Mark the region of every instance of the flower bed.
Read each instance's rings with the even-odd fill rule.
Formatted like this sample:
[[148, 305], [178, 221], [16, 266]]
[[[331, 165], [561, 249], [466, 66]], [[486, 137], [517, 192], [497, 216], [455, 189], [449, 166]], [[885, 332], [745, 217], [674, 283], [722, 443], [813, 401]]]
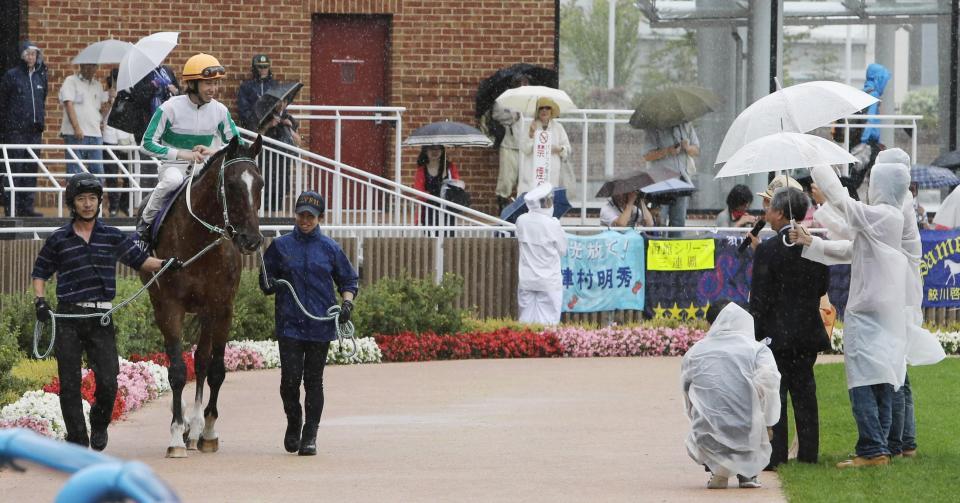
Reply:
[[563, 349], [564, 356], [575, 357], [615, 357], [638, 356], [681, 356], [696, 342], [703, 338], [705, 333], [702, 329], [680, 326], [676, 328], [643, 326], [611, 326], [598, 329], [590, 329], [574, 326], [552, 329]]
[[514, 330], [506, 328], [492, 332], [482, 333], [472, 333], [440, 336], [430, 332], [419, 334], [408, 333], [386, 336], [377, 336], [376, 341], [383, 353], [383, 360], [397, 362], [459, 359], [553, 357], [563, 356], [563, 349], [555, 334], [547, 332], [536, 332], [529, 330]]
[[[120, 419], [170, 390], [168, 375], [169, 360], [164, 352], [142, 355], [131, 355], [130, 361], [121, 358], [118, 379], [118, 391], [112, 416], [114, 420]], [[41, 390], [28, 391], [18, 400], [0, 409], [0, 428], [25, 427], [47, 436], [64, 439], [66, 432], [59, 403], [60, 382], [56, 377]], [[279, 349], [276, 341], [232, 341], [227, 344], [224, 356], [225, 365], [228, 371], [248, 370], [279, 367]], [[382, 355], [375, 342], [370, 338], [358, 340], [358, 354], [348, 359], [345, 353], [341, 353], [337, 342], [332, 343], [328, 359], [328, 364], [371, 363], [380, 362]], [[90, 369], [82, 369], [81, 392], [84, 413], [89, 429], [89, 412], [91, 404], [95, 403], [95, 375]], [[183, 353], [189, 380], [195, 379], [193, 355], [192, 351]], [[347, 350], [352, 349], [352, 344], [347, 344]]]
[[[937, 338], [947, 355], [960, 355], [960, 332], [954, 331], [938, 331], [934, 329], [929, 329]], [[843, 328], [834, 328], [831, 340], [831, 350], [838, 355], [843, 353]]]

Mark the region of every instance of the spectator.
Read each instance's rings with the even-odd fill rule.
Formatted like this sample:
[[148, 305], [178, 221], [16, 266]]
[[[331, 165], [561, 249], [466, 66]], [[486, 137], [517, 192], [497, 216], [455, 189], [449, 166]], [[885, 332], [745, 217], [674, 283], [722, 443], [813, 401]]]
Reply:
[[[774, 195], [780, 188], [788, 187], [803, 191], [803, 187], [797, 180], [787, 175], [778, 175], [769, 182], [765, 191], [757, 193], [761, 198], [764, 214], [769, 211], [770, 205]], [[751, 240], [751, 249], [756, 250], [760, 243], [760, 238], [751, 232], [747, 234], [747, 238]]]
[[251, 63], [251, 79], [242, 82], [238, 89], [237, 100], [237, 110], [239, 115], [241, 127], [253, 131], [258, 129], [255, 105], [259, 98], [278, 84], [273, 77], [269, 56], [262, 54], [253, 56]]
[[749, 187], [742, 184], [738, 184], [733, 187], [728, 194], [726, 200], [726, 208], [719, 213], [716, 218], [716, 225], [719, 227], [746, 227], [751, 226], [756, 222], [757, 218], [749, 214], [748, 210], [753, 199], [753, 195]]
[[[7, 71], [0, 80], [0, 131], [2, 131], [2, 142], [10, 144], [40, 144], [42, 140], [41, 135], [45, 128], [45, 102], [48, 90], [47, 71], [40, 49], [27, 40], [20, 45], [21, 63]], [[14, 201], [17, 215], [31, 217], [42, 217], [34, 208], [35, 192], [16, 192]], [[28, 174], [37, 174], [38, 164], [29, 163], [12, 163], [10, 168], [13, 173]], [[14, 187], [36, 187], [37, 177], [16, 177]], [[7, 216], [11, 216], [11, 201], [13, 192], [4, 192], [3, 204]], [[8, 155], [13, 158], [31, 158], [26, 150], [8, 150]], [[5, 177], [1, 184], [8, 182]]]
[[[692, 178], [696, 171], [694, 158], [700, 155], [699, 142], [696, 132], [691, 123], [687, 122], [668, 128], [646, 130], [644, 159], [648, 162], [648, 171], [655, 180], [660, 181], [678, 177], [689, 183], [694, 183]], [[676, 196], [669, 205], [665, 205], [668, 218], [668, 225], [672, 227], [684, 227], [690, 196]]]
[[654, 225], [654, 219], [646, 204], [642, 193], [636, 191], [627, 193], [615, 195], [608, 199], [605, 205], [601, 208], [600, 217], [601, 224], [610, 227], [634, 227], [639, 224], [645, 227], [650, 227]]
[[779, 419], [781, 406], [779, 398], [780, 376], [772, 353], [766, 345], [755, 340], [754, 319], [743, 308], [726, 300], [721, 300], [709, 306], [706, 315], [710, 328], [706, 336], [689, 350], [682, 359], [681, 376], [686, 411], [692, 427], [686, 441], [687, 452], [694, 461], [705, 466], [712, 475], [707, 487], [711, 489], [726, 489], [730, 475], [737, 475], [740, 488], [759, 488], [758, 474], [767, 464], [771, 455], [770, 429]]
[[[59, 100], [63, 106], [63, 114], [60, 133], [66, 145], [103, 145], [101, 124], [104, 114], [109, 112], [107, 100], [102, 85], [96, 78], [98, 66], [94, 64], [81, 64], [79, 73], [66, 77], [59, 91]], [[72, 151], [79, 160], [85, 161], [87, 171], [97, 174], [103, 174], [102, 157], [102, 149], [77, 149]], [[79, 163], [68, 163], [67, 172], [73, 174], [82, 173], [83, 169]]]
[[[282, 210], [284, 199], [287, 193], [287, 187], [289, 176], [290, 157], [283, 155], [274, 156], [272, 163], [265, 162], [267, 158], [266, 156], [260, 158], [261, 170], [264, 175], [265, 188], [264, 189], [265, 201], [264, 210], [275, 212]], [[299, 132], [299, 123], [286, 110], [290, 103], [287, 99], [277, 103], [273, 116], [259, 132], [265, 136], [283, 143], [300, 147], [302, 142]]]
[[[555, 120], [560, 114], [559, 106], [552, 100], [548, 98], [540, 98], [537, 103], [537, 118], [530, 125], [527, 137], [524, 140], [523, 148], [525, 155], [530, 157], [528, 162], [519, 169], [517, 192], [524, 193], [543, 183], [549, 182], [553, 186], [565, 186], [573, 180], [572, 174], [565, 172], [565, 162], [571, 154], [572, 148], [567, 135], [563, 126]], [[535, 152], [540, 149], [544, 151]], [[540, 134], [535, 135], [539, 130]]]
[[567, 239], [559, 220], [553, 217], [553, 189], [550, 183], [544, 183], [526, 193], [524, 199], [529, 211], [519, 216], [516, 222], [516, 233], [519, 244], [519, 272], [518, 291], [519, 321], [526, 323], [537, 323], [554, 326], [560, 322], [563, 291], [561, 271], [561, 256], [566, 253]]
[[[414, 188], [419, 191], [428, 193], [439, 198], [443, 196], [443, 186], [451, 180], [461, 180], [456, 164], [446, 158], [445, 147], [438, 145], [423, 146], [417, 160], [417, 168], [414, 181]], [[446, 218], [441, 220], [439, 216], [440, 212], [436, 209], [428, 208], [427, 205], [438, 207], [437, 203], [430, 201], [424, 201], [421, 211], [417, 218], [419, 224], [427, 226], [445, 225]]]
[[[103, 142], [107, 147], [126, 146], [131, 146], [135, 144], [135, 138], [131, 133], [119, 130], [108, 124], [108, 115], [104, 115], [102, 123]], [[130, 192], [108, 192], [108, 206], [109, 216], [116, 217], [120, 211], [129, 216], [129, 209]], [[107, 187], [116, 188], [121, 188], [125, 186], [125, 179], [121, 176], [125, 174], [118, 164], [104, 163], [104, 172], [117, 177], [109, 177], [105, 179]], [[118, 77], [118, 68], [113, 68], [107, 78], [107, 88], [108, 104], [111, 108], [117, 94], [116, 84]], [[119, 162], [126, 163], [130, 162], [130, 151], [125, 152], [114, 150], [113, 154]], [[126, 170], [131, 170], [132, 166], [127, 163]]]
[[808, 200], [801, 190], [790, 187], [776, 191], [765, 216], [766, 221], [778, 235], [762, 242], [755, 251], [750, 296], [750, 310], [755, 319], [757, 340], [771, 339], [769, 345], [781, 374], [780, 396], [781, 406], [779, 422], [773, 427], [772, 452], [769, 468], [774, 469], [788, 460], [787, 433], [788, 429], [787, 406], [788, 393], [792, 399], [799, 449], [797, 458], [800, 462], [817, 463], [819, 447], [819, 422], [815, 380], [813, 370], [818, 352], [829, 348], [829, 341], [820, 312], [820, 299], [827, 291], [829, 284], [829, 271], [827, 266], [802, 258], [802, 246], [787, 247], [783, 238], [789, 230], [789, 221], [801, 219], [807, 210]]
[[[511, 202], [518, 184], [520, 155], [519, 150], [523, 136], [521, 115], [519, 111], [504, 108], [499, 102], [494, 102], [491, 117], [502, 125], [506, 131], [499, 144], [499, 168], [496, 189], [498, 208], [498, 213]], [[515, 76], [511, 83], [511, 88], [529, 85], [529, 78], [524, 75]]]

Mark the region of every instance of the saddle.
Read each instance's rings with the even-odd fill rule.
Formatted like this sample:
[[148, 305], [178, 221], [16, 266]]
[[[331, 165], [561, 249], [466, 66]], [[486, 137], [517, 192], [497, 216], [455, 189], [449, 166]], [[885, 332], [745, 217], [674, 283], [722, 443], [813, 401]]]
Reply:
[[[189, 184], [190, 175], [188, 175], [176, 190], [175, 189], [166, 200], [151, 225], [144, 232], [138, 236], [140, 247], [149, 253], [158, 246], [159, 238], [159, 233], [165, 218], [174, 204], [184, 191]], [[137, 220], [139, 230], [143, 222], [143, 212], [150, 198], [144, 198], [139, 207]], [[149, 237], [145, 241], [143, 237]]]

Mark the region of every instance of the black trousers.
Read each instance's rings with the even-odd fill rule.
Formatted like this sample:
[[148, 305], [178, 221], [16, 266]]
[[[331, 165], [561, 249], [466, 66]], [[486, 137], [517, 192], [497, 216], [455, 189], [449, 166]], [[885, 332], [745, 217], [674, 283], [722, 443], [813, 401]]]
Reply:
[[787, 462], [789, 446], [787, 442], [788, 436], [787, 398], [789, 393], [793, 406], [799, 447], [797, 460], [801, 462], [816, 463], [818, 458], [819, 440], [819, 424], [815, 382], [813, 368], [816, 361], [817, 353], [805, 353], [783, 352], [784, 353], [773, 353], [781, 376], [780, 394], [781, 406], [780, 420], [773, 428], [772, 452], [770, 466], [774, 467]]
[[[123, 211], [125, 214], [129, 212], [129, 192], [107, 192], [108, 210], [111, 212]], [[126, 178], [112, 177], [105, 179], [107, 187], [116, 188], [121, 188], [126, 186]], [[115, 175], [124, 174], [118, 164], [103, 163], [105, 174]], [[132, 170], [133, 166], [129, 164], [129, 154], [125, 152], [116, 151], [115, 154], [118, 160], [124, 163], [128, 170]], [[107, 153], [103, 160], [114, 160]], [[103, 144], [107, 146], [117, 146], [112, 144]]]
[[304, 406], [305, 412], [305, 425], [315, 426], [319, 424], [324, 403], [323, 386], [323, 373], [330, 342], [319, 342], [305, 341], [282, 336], [278, 337], [281, 367], [281, 380], [280, 391], [285, 413], [289, 419], [299, 420], [303, 413], [300, 402], [300, 387], [302, 381], [305, 392]]
[[[119, 367], [114, 325], [101, 326], [99, 317], [79, 319], [58, 319], [55, 346], [60, 384], [60, 404], [67, 432], [66, 441], [86, 446], [90, 444], [83, 413], [81, 390], [81, 375], [82, 353], [86, 353], [88, 364], [95, 374], [95, 404], [91, 407], [90, 418], [91, 428], [96, 430], [105, 429], [110, 423], [118, 388], [117, 379]], [[60, 303], [57, 313], [74, 314], [103, 313], [103, 310], [83, 308], [68, 303]]]

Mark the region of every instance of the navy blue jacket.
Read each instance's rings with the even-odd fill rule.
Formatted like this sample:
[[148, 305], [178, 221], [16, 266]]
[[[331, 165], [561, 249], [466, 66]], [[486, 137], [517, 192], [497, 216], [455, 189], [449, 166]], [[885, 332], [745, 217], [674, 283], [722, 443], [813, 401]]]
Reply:
[[264, 94], [278, 84], [271, 76], [263, 79], [256, 78], [242, 82], [238, 89], [237, 102], [237, 108], [240, 119], [240, 126], [255, 132], [257, 128], [255, 113], [255, 104]]
[[[0, 129], [5, 133], [41, 133], [45, 127], [45, 102], [48, 90], [47, 68], [43, 61], [41, 52], [38, 56], [34, 71], [30, 74], [25, 62], [21, 59], [17, 65], [6, 72], [0, 80]], [[28, 40], [20, 45], [20, 55], [27, 47], [32, 45]]]
[[[334, 240], [322, 234], [318, 226], [311, 234], [304, 234], [297, 228], [291, 233], [275, 239], [264, 254], [264, 261], [267, 277], [271, 279], [284, 279], [291, 283], [304, 306], [310, 313], [319, 316], [326, 316], [327, 309], [337, 303], [334, 285], [339, 293], [350, 292], [356, 294], [358, 290], [358, 275], [341, 248]], [[286, 286], [279, 286], [275, 302], [276, 336], [311, 341], [336, 341], [336, 328], [333, 321], [320, 322], [306, 317], [299, 308]]]
[[71, 222], [58, 229], [47, 238], [37, 257], [32, 274], [33, 278], [48, 280], [55, 274], [57, 275], [57, 297], [60, 302], [73, 302], [112, 301], [116, 294], [116, 263], [119, 261], [135, 269], [139, 269], [149, 256], [133, 242], [131, 237], [114, 227], [104, 225], [98, 218], [95, 223], [88, 242], [76, 234]]

